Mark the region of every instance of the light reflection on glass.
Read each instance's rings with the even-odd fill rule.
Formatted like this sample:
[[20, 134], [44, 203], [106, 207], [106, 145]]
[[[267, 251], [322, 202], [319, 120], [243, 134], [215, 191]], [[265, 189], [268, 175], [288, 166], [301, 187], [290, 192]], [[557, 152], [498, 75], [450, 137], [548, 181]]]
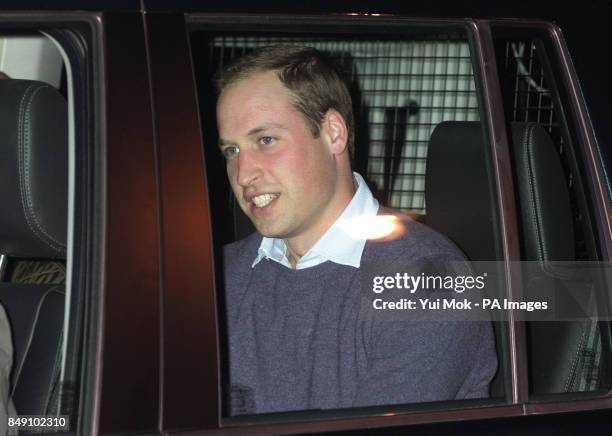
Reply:
[[341, 229], [352, 238], [358, 240], [382, 240], [394, 239], [404, 234], [405, 228], [398, 217], [394, 215], [377, 215], [375, 216], [360, 216], [344, 220], [338, 223]]

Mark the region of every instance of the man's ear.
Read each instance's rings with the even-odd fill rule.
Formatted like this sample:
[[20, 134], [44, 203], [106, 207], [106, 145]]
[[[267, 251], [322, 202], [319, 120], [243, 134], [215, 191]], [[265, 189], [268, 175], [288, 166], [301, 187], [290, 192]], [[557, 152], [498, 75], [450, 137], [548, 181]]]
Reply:
[[324, 117], [321, 127], [321, 132], [329, 147], [332, 154], [337, 155], [342, 154], [346, 149], [348, 152], [348, 129], [345, 121], [342, 115], [336, 110], [332, 108], [327, 111]]

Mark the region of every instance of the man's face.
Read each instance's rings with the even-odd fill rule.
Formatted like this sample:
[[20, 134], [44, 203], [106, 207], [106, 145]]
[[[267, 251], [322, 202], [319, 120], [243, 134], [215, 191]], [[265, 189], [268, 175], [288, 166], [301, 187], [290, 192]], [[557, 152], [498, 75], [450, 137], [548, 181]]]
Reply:
[[242, 209], [249, 217], [262, 235], [310, 243], [314, 243], [331, 225], [337, 217], [338, 203], [336, 188], [339, 179], [335, 157], [331, 150], [329, 137], [323, 128], [319, 138], [314, 138], [303, 117], [293, 106], [289, 94], [274, 71], [255, 74], [228, 87], [221, 93], [217, 106], [217, 116], [221, 150], [226, 158], [228, 177], [235, 195]]

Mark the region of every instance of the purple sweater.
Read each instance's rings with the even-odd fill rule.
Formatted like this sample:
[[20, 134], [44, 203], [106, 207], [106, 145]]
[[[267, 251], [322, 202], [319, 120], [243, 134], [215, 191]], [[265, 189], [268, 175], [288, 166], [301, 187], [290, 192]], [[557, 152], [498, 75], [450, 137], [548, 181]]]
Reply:
[[[367, 319], [360, 314], [361, 292], [358, 268], [328, 262], [307, 269], [292, 270], [273, 261], [263, 260], [251, 269], [262, 237], [257, 233], [227, 246], [224, 250], [226, 302], [229, 342], [230, 415], [313, 409], [322, 409], [488, 397], [489, 384], [496, 371], [497, 363], [492, 328], [490, 322], [440, 321], [395, 321]], [[398, 260], [464, 260], [464, 256], [446, 238], [418, 222], [408, 220], [406, 234], [393, 242], [366, 242], [361, 264], [392, 262]]]

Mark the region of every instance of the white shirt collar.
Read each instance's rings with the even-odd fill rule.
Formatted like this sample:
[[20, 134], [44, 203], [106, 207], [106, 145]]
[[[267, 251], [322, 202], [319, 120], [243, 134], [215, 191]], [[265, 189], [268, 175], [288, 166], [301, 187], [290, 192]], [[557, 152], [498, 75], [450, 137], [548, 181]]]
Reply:
[[[303, 269], [315, 266], [327, 261], [358, 268], [367, 238], [351, 236], [347, 230], [345, 224], [354, 218], [375, 216], [379, 208], [379, 204], [372, 194], [362, 176], [357, 173], [353, 172], [357, 187], [356, 193], [340, 216], [321, 238], [297, 262], [296, 269]], [[281, 239], [263, 237], [256, 257], [252, 265], [253, 268], [263, 259], [273, 260], [291, 269], [291, 265], [285, 253], [286, 249], [285, 242]]]

